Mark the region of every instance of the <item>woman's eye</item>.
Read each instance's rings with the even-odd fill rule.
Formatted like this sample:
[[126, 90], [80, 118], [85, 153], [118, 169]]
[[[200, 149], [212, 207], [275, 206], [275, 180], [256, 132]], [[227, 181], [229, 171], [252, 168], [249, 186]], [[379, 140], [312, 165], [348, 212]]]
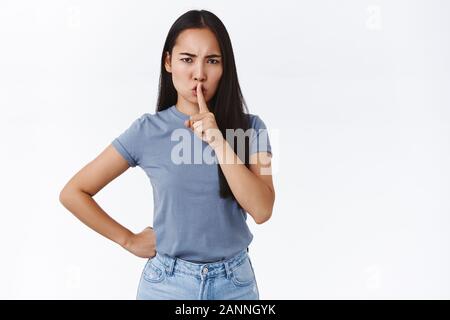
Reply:
[[[215, 59], [211, 59], [208, 61], [213, 61], [215, 62], [211, 64], [219, 64], [220, 62], [219, 60]], [[182, 58], [181, 60], [187, 63], [190, 63], [190, 61], [186, 61], [186, 59], [193, 60], [190, 58]]]

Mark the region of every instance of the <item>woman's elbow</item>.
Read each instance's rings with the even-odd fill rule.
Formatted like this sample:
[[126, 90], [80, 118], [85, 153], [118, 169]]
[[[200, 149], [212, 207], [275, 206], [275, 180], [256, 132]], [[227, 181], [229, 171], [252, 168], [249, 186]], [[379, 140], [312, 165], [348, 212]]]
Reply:
[[66, 206], [67, 202], [68, 202], [70, 197], [69, 193], [71, 193], [65, 188], [64, 188], [60, 191], [59, 196], [59, 201], [62, 205]]
[[67, 185], [60, 191], [59, 196], [59, 202], [65, 206], [66, 207], [67, 205], [73, 197], [77, 192], [78, 191], [69, 185]]
[[272, 216], [273, 209], [275, 200], [275, 192], [272, 192], [272, 196], [269, 203], [265, 208], [258, 216], [260, 217], [259, 219], [255, 221], [258, 224], [262, 224], [268, 221]]
[[261, 218], [255, 221], [257, 225], [258, 224], [259, 225], [264, 223], [268, 221], [271, 217], [272, 213], [270, 212], [271, 213], [267, 214]]

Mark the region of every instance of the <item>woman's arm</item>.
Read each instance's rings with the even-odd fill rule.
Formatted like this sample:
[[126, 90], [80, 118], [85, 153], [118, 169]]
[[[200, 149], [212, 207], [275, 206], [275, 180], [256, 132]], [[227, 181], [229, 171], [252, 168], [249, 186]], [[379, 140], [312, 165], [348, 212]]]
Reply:
[[268, 220], [271, 216], [275, 198], [275, 194], [272, 180], [270, 154], [267, 152], [261, 152], [255, 153], [250, 156], [250, 171], [243, 163], [223, 136], [217, 125], [214, 114], [210, 112], [201, 89], [201, 83], [197, 83], [197, 94], [199, 109], [199, 113], [191, 116], [184, 123], [185, 126], [191, 128], [198, 137], [208, 143], [214, 150], [221, 168], [233, 194], [238, 202], [253, 218], [257, 224], [261, 224]]
[[226, 139], [219, 139], [220, 142], [212, 145], [226, 179], [234, 196], [239, 203], [253, 218], [257, 224], [261, 224], [267, 221], [271, 217], [275, 199], [275, 193], [273, 185], [271, 170], [271, 155], [267, 152], [261, 152], [250, 155], [250, 169], [248, 169], [236, 154]]
[[60, 193], [59, 198], [60, 202], [73, 214], [81, 221], [96, 232], [115, 242], [134, 254], [141, 257], [151, 257], [155, 255], [155, 248], [156, 240], [152, 228], [145, 228], [141, 233], [135, 234], [120, 224], [108, 215], [98, 204], [92, 197], [105, 186], [129, 168], [129, 164], [117, 151], [111, 144], [102, 153], [84, 167], [69, 180]]

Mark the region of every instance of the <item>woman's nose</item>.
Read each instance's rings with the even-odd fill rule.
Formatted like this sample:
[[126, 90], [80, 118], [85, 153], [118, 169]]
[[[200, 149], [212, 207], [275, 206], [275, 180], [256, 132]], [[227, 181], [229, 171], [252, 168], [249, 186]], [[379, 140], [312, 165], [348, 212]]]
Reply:
[[201, 63], [197, 65], [195, 71], [194, 70], [195, 79], [198, 81], [204, 81], [205, 77], [205, 73], [203, 65]]

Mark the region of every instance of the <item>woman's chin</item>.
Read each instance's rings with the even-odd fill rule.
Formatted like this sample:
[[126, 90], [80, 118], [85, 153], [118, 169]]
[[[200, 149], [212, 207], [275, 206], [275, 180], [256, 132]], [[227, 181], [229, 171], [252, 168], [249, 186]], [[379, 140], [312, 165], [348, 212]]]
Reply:
[[[197, 96], [189, 95], [191, 96], [186, 97], [185, 95], [185, 99], [193, 103], [197, 103], [196, 104], [198, 103], [198, 99]], [[206, 102], [208, 102], [208, 98], [206, 96], [204, 97]]]
[[[190, 96], [190, 101], [195, 102], [197, 103], [198, 101], [198, 97], [196, 96], [192, 96], [191, 98]], [[205, 97], [205, 101], [208, 101], [206, 99]]]

